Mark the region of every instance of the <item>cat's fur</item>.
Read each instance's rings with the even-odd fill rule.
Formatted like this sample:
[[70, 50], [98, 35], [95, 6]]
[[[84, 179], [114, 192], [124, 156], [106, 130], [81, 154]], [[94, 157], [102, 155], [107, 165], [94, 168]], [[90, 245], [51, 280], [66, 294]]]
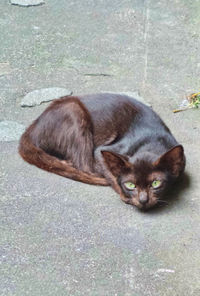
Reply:
[[[150, 108], [135, 99], [124, 95], [105, 93], [92, 95], [63, 97], [52, 102], [48, 108], [29, 126], [21, 138], [19, 148], [20, 155], [28, 162], [50, 172], [75, 180], [91, 184], [102, 185], [111, 185], [116, 192], [120, 194], [121, 199], [125, 202], [144, 209], [149, 208], [157, 203], [165, 189], [182, 174], [185, 166], [185, 159], [183, 147], [179, 145], [159, 116]], [[129, 180], [137, 186], [134, 190], [127, 190], [123, 184]], [[163, 185], [157, 189], [153, 189], [151, 185], [154, 180], [160, 180]]]

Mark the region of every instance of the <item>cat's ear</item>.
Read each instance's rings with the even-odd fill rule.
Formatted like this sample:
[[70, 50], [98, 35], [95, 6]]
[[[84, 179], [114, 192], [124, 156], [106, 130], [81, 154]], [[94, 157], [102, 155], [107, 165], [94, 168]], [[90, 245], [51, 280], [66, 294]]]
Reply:
[[184, 150], [182, 146], [183, 145], [177, 145], [162, 155], [154, 164], [155, 166], [159, 168], [168, 169], [172, 175], [178, 177], [180, 174], [184, 169], [185, 165], [185, 161]]
[[130, 168], [130, 163], [128, 162], [128, 158], [124, 156], [113, 152], [107, 151], [101, 151], [101, 153], [103, 157], [105, 163], [108, 169], [113, 175], [117, 177], [120, 176], [121, 173]]

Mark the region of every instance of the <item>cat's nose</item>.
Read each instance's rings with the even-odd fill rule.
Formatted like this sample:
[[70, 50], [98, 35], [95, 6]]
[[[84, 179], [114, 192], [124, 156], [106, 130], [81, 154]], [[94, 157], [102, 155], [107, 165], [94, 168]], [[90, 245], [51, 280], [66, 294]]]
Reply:
[[139, 196], [139, 202], [143, 205], [147, 203], [148, 201], [148, 194], [145, 192], [141, 192]]

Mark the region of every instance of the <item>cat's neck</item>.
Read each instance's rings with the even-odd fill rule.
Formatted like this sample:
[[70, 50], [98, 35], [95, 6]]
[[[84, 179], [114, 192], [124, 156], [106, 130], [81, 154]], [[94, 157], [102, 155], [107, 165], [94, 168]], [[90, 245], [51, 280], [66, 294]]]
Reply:
[[134, 145], [133, 144], [131, 148], [129, 148], [128, 155], [131, 161], [132, 162], [133, 162], [137, 159], [146, 159], [153, 162], [157, 159], [163, 154], [169, 150], [173, 147], [177, 145], [177, 143], [175, 139], [170, 137], [171, 138], [165, 137], [167, 138], [160, 138], [148, 139], [143, 142], [143, 145]]

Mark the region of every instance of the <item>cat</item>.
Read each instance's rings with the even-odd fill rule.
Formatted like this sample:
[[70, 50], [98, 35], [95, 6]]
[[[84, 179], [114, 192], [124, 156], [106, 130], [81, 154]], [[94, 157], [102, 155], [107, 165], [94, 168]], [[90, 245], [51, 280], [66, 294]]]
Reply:
[[119, 94], [103, 93], [98, 94], [64, 97], [54, 100], [38, 118], [29, 126], [21, 137], [19, 145], [19, 153], [25, 161], [47, 171], [85, 183], [105, 186], [110, 185], [120, 196], [122, 201], [135, 206], [143, 210], [149, 209], [158, 203], [166, 189], [183, 173], [185, 166], [185, 158], [183, 146], [178, 143], [168, 128], [157, 114], [149, 107], [131, 97]]

